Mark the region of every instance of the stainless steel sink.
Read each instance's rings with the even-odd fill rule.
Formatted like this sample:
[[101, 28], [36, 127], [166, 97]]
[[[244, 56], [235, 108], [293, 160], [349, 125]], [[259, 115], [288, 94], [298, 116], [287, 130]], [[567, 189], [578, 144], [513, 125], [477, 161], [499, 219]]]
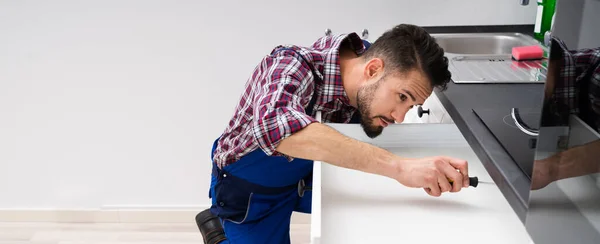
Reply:
[[523, 46], [538, 45], [537, 41], [531, 37], [518, 33], [466, 33], [464, 34], [441, 34], [433, 35], [436, 39], [439, 45], [448, 53], [461, 54], [489, 54], [493, 55], [498, 54], [511, 54], [513, 47]]
[[547, 60], [516, 61], [512, 59], [512, 47], [537, 45], [546, 50], [548, 49], [542, 46], [532, 37], [518, 33], [454, 33], [452, 34], [432, 34], [440, 46], [444, 49], [445, 53], [449, 60], [449, 68], [452, 74], [452, 80], [456, 83], [542, 83], [546, 81]]

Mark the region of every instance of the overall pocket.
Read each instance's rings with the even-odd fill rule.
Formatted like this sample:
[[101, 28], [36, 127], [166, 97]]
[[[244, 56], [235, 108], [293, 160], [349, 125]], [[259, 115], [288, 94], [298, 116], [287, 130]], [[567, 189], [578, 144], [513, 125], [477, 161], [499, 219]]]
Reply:
[[243, 187], [236, 184], [234, 180], [230, 180], [232, 177], [223, 177], [216, 182], [215, 189], [215, 194], [216, 204], [214, 204], [212, 208], [216, 208], [216, 215], [225, 220], [229, 220], [235, 222], [243, 222], [246, 217], [250, 200], [252, 193]]
[[258, 221], [266, 217], [274, 212], [281, 211], [287, 209], [291, 212], [296, 198], [296, 191], [290, 191], [284, 193], [273, 195], [269, 195], [254, 193], [251, 194], [248, 206], [246, 215], [242, 222], [249, 222]]
[[297, 190], [291, 190], [276, 194], [264, 194], [253, 191], [254, 184], [246, 182], [245, 180], [229, 175], [218, 180], [215, 186], [215, 198], [216, 202], [213, 206], [216, 210], [216, 215], [224, 220], [239, 224], [257, 221], [265, 217], [271, 213], [278, 210], [282, 207], [286, 206], [290, 201], [294, 201], [297, 194]]

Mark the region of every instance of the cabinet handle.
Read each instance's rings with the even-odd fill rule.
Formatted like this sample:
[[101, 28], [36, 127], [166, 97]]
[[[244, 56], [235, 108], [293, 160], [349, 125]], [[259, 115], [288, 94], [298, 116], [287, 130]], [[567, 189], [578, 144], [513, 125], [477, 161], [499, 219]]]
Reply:
[[429, 109], [425, 110], [421, 107], [423, 106], [419, 106], [417, 112], [417, 113], [420, 119], [421, 117], [422, 119], [423, 114], [429, 114], [430, 112], [430, 110]]

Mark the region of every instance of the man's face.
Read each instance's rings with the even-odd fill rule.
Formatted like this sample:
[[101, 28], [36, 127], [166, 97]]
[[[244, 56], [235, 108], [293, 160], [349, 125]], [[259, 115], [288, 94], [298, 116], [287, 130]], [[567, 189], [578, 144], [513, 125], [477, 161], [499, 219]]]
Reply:
[[368, 82], [358, 90], [357, 99], [358, 110], [361, 116], [361, 125], [367, 135], [371, 138], [377, 137], [384, 130], [382, 129], [390, 124], [403, 122], [406, 113], [415, 105], [423, 104], [426, 98], [430, 96], [432, 90], [425, 76], [420, 71], [415, 70], [396, 75], [388, 74], [380, 76], [375, 80]]

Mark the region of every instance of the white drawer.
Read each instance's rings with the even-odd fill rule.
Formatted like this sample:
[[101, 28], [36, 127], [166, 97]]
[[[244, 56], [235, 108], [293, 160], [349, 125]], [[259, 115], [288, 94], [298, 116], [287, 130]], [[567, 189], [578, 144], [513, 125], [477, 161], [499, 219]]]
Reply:
[[[423, 189], [407, 188], [394, 180], [380, 176], [334, 166], [323, 162], [315, 162], [313, 189], [313, 210], [311, 218], [311, 243], [425, 243], [529, 243], [530, 239], [521, 222], [496, 185], [481, 185], [476, 188], [463, 189], [460, 193], [448, 193], [436, 198], [427, 195]], [[343, 134], [387, 149], [399, 155], [414, 158], [441, 155], [446, 155], [466, 159], [469, 163], [470, 174], [486, 181], [492, 181], [490, 176], [462, 136], [454, 124], [406, 124], [390, 125], [379, 138], [371, 139], [365, 136], [360, 126], [337, 124], [332, 126]], [[466, 233], [458, 238], [447, 238], [457, 233]]]

